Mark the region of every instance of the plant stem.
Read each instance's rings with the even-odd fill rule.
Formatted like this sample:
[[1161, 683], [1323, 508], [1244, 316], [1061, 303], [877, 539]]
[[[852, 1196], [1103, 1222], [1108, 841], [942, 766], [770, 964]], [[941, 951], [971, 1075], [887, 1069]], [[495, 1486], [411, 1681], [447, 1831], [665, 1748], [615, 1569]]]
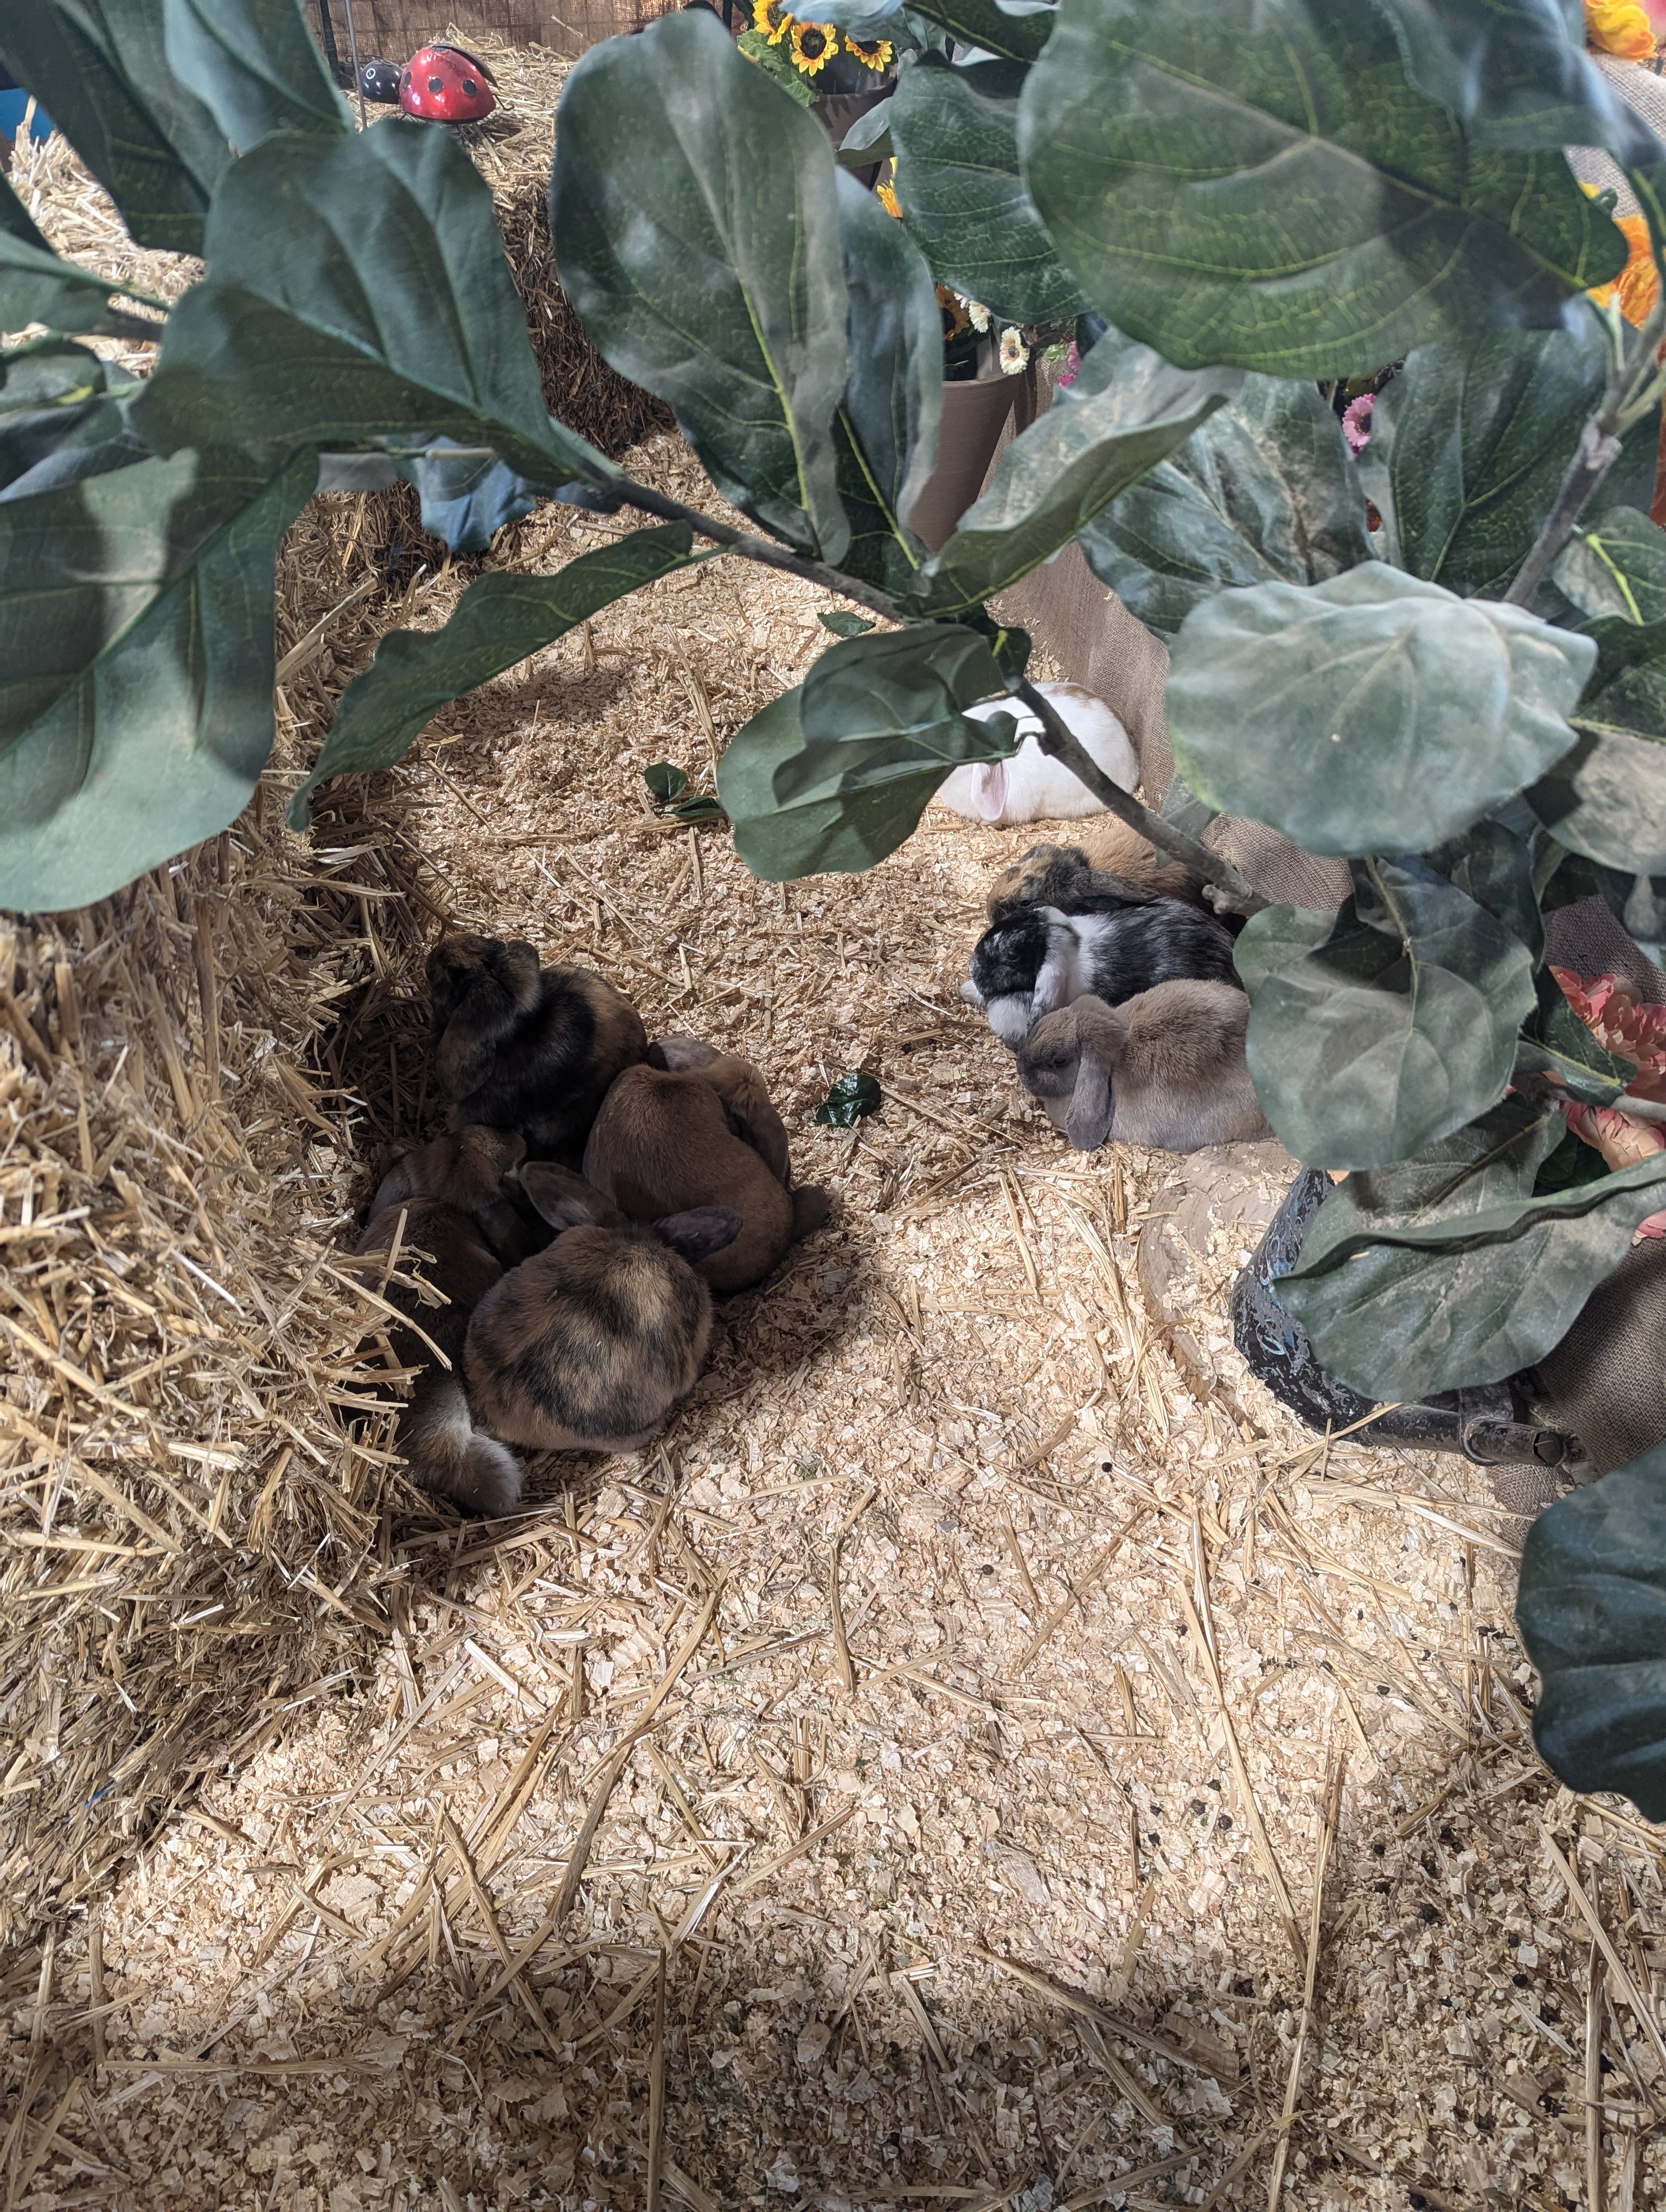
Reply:
[[1270, 902], [1258, 896], [1237, 871], [1207, 846], [1181, 832], [1115, 783], [1090, 757], [1043, 695], [1027, 681], [1021, 683], [1017, 695], [1043, 723], [1042, 750], [1069, 769], [1105, 806], [1158, 848], [1223, 891], [1232, 910], [1248, 914], [1258, 912]]
[[[1017, 694], [1043, 723], [1042, 749], [1070, 769], [1103, 804], [1158, 848], [1223, 891], [1232, 910], [1251, 915], [1267, 905], [1237, 871], [1207, 847], [1174, 828], [1105, 776], [1043, 696], [1025, 682]], [[826, 564], [795, 555], [772, 543], [742, 532], [627, 478], [622, 487], [624, 502], [666, 520], [686, 522], [696, 532], [746, 558], [824, 586], [893, 621], [908, 621], [908, 613], [891, 595], [849, 577]]]
[[849, 577], [823, 562], [796, 555], [771, 542], [737, 530], [712, 517], [628, 478], [620, 484], [623, 502], [666, 520], [686, 522], [697, 533], [749, 560], [806, 579], [866, 607], [893, 622], [909, 619], [898, 603], [889, 593]]
[[1633, 404], [1657, 374], [1657, 356], [1666, 331], [1666, 275], [1661, 275], [1660, 246], [1656, 245], [1657, 271], [1662, 279], [1655, 304], [1639, 332], [1629, 358], [1612, 360], [1602, 400], [1585, 425], [1555, 500], [1523, 564], [1505, 595], [1505, 604], [1528, 605], [1571, 537], [1580, 514], [1620, 453], [1622, 429], [1629, 428]]

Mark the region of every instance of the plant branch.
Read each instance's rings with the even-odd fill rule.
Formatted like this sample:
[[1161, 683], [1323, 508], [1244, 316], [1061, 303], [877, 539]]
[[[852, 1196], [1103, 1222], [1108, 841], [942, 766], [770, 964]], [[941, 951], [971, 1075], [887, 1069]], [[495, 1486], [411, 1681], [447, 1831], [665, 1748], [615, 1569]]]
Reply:
[[1161, 850], [1188, 866], [1225, 894], [1233, 910], [1252, 915], [1268, 905], [1235, 868], [1207, 846], [1180, 831], [1114, 782], [1090, 757], [1043, 694], [1027, 681], [1020, 684], [1017, 695], [1043, 723], [1042, 750], [1069, 769], [1105, 806]]
[[805, 579], [867, 607], [886, 619], [899, 621], [908, 618], [897, 602], [889, 593], [849, 577], [823, 562], [798, 556], [768, 540], [742, 532], [626, 477], [618, 483], [623, 502], [665, 520], [686, 522], [697, 533], [747, 559]]
[[1656, 272], [1660, 279], [1656, 301], [1629, 353], [1619, 347], [1611, 361], [1603, 397], [1596, 413], [1586, 422], [1553, 506], [1527, 557], [1505, 595], [1505, 604], [1528, 606], [1566, 545], [1582, 512], [1620, 453], [1622, 433], [1637, 419], [1638, 403], [1657, 375], [1657, 356], [1666, 331], [1666, 273], [1661, 270], [1661, 242], [1655, 240]]

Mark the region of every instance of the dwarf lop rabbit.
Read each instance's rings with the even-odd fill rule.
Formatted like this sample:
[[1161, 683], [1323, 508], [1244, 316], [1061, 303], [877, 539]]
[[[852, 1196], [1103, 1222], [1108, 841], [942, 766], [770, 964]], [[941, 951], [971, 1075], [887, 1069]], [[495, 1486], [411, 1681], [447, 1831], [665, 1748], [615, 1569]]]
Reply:
[[488, 1516], [508, 1512], [520, 1499], [522, 1478], [519, 1462], [503, 1444], [475, 1431], [463, 1383], [465, 1335], [472, 1310], [502, 1277], [504, 1253], [519, 1256], [523, 1230], [504, 1190], [503, 1178], [523, 1158], [526, 1144], [516, 1133], [475, 1127], [435, 1140], [400, 1160], [380, 1185], [356, 1249], [362, 1254], [390, 1251], [398, 1235], [401, 1249], [432, 1255], [426, 1277], [450, 1303], [428, 1307], [413, 1291], [390, 1281], [386, 1296], [417, 1323], [452, 1364], [448, 1371], [412, 1328], [393, 1325], [389, 1340], [401, 1365], [421, 1368], [400, 1422], [400, 1442], [418, 1484]]
[[1180, 980], [1160, 983], [1114, 1009], [1095, 996], [1083, 996], [1039, 1019], [1018, 1052], [1019, 1078], [1077, 1151], [1092, 1151], [1113, 1134], [1117, 1140], [1177, 1152], [1271, 1134], [1252, 1088], [1244, 1055], [1249, 1001], [1243, 993], [1218, 981]]
[[522, 1188], [557, 1235], [547, 1249], [504, 1275], [480, 1301], [468, 1325], [464, 1360], [471, 1395], [483, 1420], [509, 1441], [532, 1449], [634, 1452], [651, 1440], [698, 1377], [710, 1342], [711, 1293], [692, 1265], [735, 1240], [743, 1227], [739, 1213], [718, 1207], [694, 1208], [647, 1224], [631, 1224], [583, 1178], [550, 1162], [523, 1166]]
[[970, 981], [963, 987], [963, 998], [985, 1012], [995, 1035], [1016, 1050], [1038, 1018], [1088, 994], [1112, 1006], [1166, 981], [1187, 978], [1237, 985], [1231, 932], [1213, 915], [1177, 901], [1159, 898], [1108, 913], [1067, 915], [1050, 907], [1024, 908], [986, 933], [972, 953]]
[[626, 1070], [614, 1083], [596, 1120], [584, 1157], [584, 1176], [634, 1222], [651, 1221], [693, 1208], [723, 1207], [739, 1216], [743, 1226], [734, 1241], [698, 1261], [698, 1271], [716, 1296], [727, 1296], [763, 1281], [792, 1244], [823, 1224], [830, 1211], [828, 1194], [818, 1188], [790, 1189], [787, 1133], [755, 1065], [689, 1037], [674, 1035], [652, 1046], [647, 1064]]
[[[1071, 770], [1041, 750], [1041, 720], [1018, 698], [1011, 696], [980, 703], [966, 711], [970, 718], [982, 723], [1002, 713], [1015, 718], [1020, 743], [1016, 755], [1004, 762], [970, 764], [954, 770], [934, 794], [940, 802], [964, 817], [999, 825], [1053, 818], [1074, 819], [1105, 811], [1103, 805]], [[1037, 685], [1096, 764], [1119, 787], [1131, 792], [1139, 781], [1139, 762], [1125, 727], [1105, 703], [1077, 684], [1044, 681]]]
[[435, 1075], [450, 1104], [447, 1121], [453, 1130], [473, 1121], [521, 1131], [533, 1153], [578, 1155], [608, 1086], [623, 1068], [641, 1060], [648, 1042], [641, 1020], [629, 1000], [601, 976], [584, 969], [542, 968], [531, 944], [468, 934], [442, 939], [426, 963], [433, 1000]]

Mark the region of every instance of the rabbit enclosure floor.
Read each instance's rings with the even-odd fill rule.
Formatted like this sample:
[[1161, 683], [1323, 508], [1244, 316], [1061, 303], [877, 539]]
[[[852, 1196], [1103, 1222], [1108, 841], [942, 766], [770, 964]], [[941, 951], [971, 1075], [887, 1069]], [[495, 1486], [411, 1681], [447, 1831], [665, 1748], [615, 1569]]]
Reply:
[[[1510, 1604], [1518, 1529], [1460, 1462], [1323, 1445], [1250, 1379], [1229, 1340], [1226, 1294], [1291, 1170], [1278, 1146], [1075, 1157], [1014, 1088], [1009, 1057], [958, 998], [988, 872], [1035, 837], [938, 816], [871, 875], [767, 886], [736, 861], [726, 831], [656, 819], [641, 770], [666, 759], [705, 790], [726, 739], [824, 645], [818, 590], [729, 560], [656, 586], [444, 713], [398, 769], [329, 811], [293, 865], [360, 887], [333, 902], [340, 1103], [295, 1136], [314, 1218], [344, 1237], [390, 1146], [429, 1125], [420, 1073], [422, 950], [442, 917], [599, 968], [635, 998], [652, 1033], [687, 1029], [756, 1059], [787, 1119], [797, 1176], [836, 1193], [834, 1223], [721, 1313], [710, 1369], [658, 1449], [639, 1461], [548, 1458], [514, 1521], [462, 1525], [399, 1492], [366, 1580], [392, 1631], [141, 1854], [107, 1902], [60, 1932], [52, 2014], [84, 2039], [57, 2071], [42, 2003], [15, 2005], [12, 2061], [39, 2100], [6, 2140], [13, 2203], [305, 2211], [636, 2204], [730, 2205], [1126, 2206], [1556, 2207], [1585, 2203], [1587, 2008], [1603, 2050], [1604, 2150], [1615, 2207], [1660, 2201], [1661, 1844], [1617, 1801], [1573, 1800], [1536, 1760]], [[267, 783], [292, 787], [329, 697], [399, 611], [367, 599], [344, 610], [283, 690], [285, 741]], [[347, 596], [368, 550], [325, 501], [296, 526], [286, 635]], [[621, 525], [551, 509], [492, 558], [553, 567]], [[835, 1077], [862, 1066], [881, 1081], [883, 1113], [847, 1134], [809, 1118]], [[666, 436], [632, 457], [637, 473], [708, 503], [687, 451]], [[449, 569], [410, 582], [408, 616], [441, 619], [461, 580]], [[1588, 1910], [1610, 1931], [1619, 1969], [1593, 1978]]]
[[[1661, 1840], [1619, 1801], [1572, 1798], [1536, 1760], [1511, 1602], [1520, 1529], [1463, 1462], [1316, 1441], [1248, 1376], [1229, 1340], [1227, 1292], [1291, 1172], [1277, 1147], [1074, 1157], [1014, 1086], [1009, 1057], [958, 997], [989, 872], [1036, 837], [938, 817], [871, 875], [766, 886], [736, 861], [726, 831], [656, 818], [641, 772], [669, 760], [705, 792], [727, 738], [825, 645], [817, 590], [727, 559], [657, 585], [443, 714], [396, 772], [328, 792], [310, 840], [277, 826], [345, 683], [389, 628], [441, 622], [482, 566], [552, 568], [626, 524], [550, 508], [504, 534], [487, 562], [443, 562], [403, 493], [313, 503], [280, 568], [280, 746], [224, 874], [222, 937], [289, 1008], [248, 1141], [277, 1231], [344, 1242], [390, 1149], [433, 1127], [423, 1073], [422, 955], [445, 925], [519, 933], [629, 990], [654, 1033], [688, 1029], [756, 1059], [787, 1119], [798, 1178], [836, 1192], [834, 1221], [721, 1316], [709, 1370], [654, 1454], [535, 1462], [520, 1516], [465, 1524], [404, 1486], [362, 1400], [377, 1359], [344, 1293], [266, 1356], [312, 1362], [315, 1387], [278, 1395], [292, 1448], [185, 1395], [163, 1407], [225, 1469], [209, 1532], [258, 1590], [216, 1647], [192, 1610], [143, 1608], [150, 1669], [114, 1678], [151, 1716], [174, 1651], [215, 1776], [131, 1847], [119, 1875], [42, 1921], [0, 1977], [0, 2158], [8, 2207], [333, 2212], [760, 2204], [1046, 2212], [1066, 2207], [1640, 2208], [1663, 2200], [1666, 1920]], [[108, 210], [55, 141], [29, 158], [49, 235], [114, 273], [123, 264]], [[27, 1690], [89, 1659], [88, 1579], [53, 1584], [65, 1636], [32, 1645]], [[883, 1113], [846, 1133], [811, 1120], [833, 1079], [862, 1066], [881, 1081]], [[665, 435], [630, 457], [636, 475], [716, 507], [686, 449]], [[58, 1754], [57, 1696], [0, 1784], [31, 1790]], [[39, 1558], [30, 1492], [7, 1471], [11, 1564]], [[1594, 2037], [1603, 2118], [1593, 2186], [1584, 2096]], [[130, 1478], [181, 1546], [186, 1496]], [[123, 1110], [167, 1111], [156, 1052]], [[9, 1655], [46, 1607], [0, 1597]], [[228, 1060], [267, 1048], [229, 1014]]]

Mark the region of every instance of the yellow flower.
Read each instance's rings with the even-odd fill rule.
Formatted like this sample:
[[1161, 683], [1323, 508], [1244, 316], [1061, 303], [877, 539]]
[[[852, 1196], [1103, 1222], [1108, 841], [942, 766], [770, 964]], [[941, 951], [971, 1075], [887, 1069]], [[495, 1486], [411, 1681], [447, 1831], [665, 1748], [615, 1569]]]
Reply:
[[812, 76], [820, 71], [839, 50], [838, 37], [835, 27], [826, 24], [793, 21], [791, 36], [792, 59], [801, 73]]
[[782, 0], [753, 0], [753, 27], [765, 37], [770, 44], [779, 44], [793, 20]]
[[845, 43], [847, 51], [866, 68], [875, 71], [884, 71], [891, 67], [894, 57], [894, 47], [890, 40], [860, 41], [847, 35]]
[[1635, 0], [1585, 0], [1585, 28], [1588, 43], [1602, 51], [1639, 63], [1653, 58], [1657, 40], [1645, 9]]
[[1624, 318], [1634, 325], [1641, 325], [1653, 308], [1658, 292], [1658, 278], [1645, 218], [1639, 215], [1613, 217], [1626, 238], [1630, 250], [1626, 264], [1616, 281], [1594, 289], [1590, 295], [1600, 306], [1615, 299]]
[[892, 216], [901, 218], [902, 211], [894, 183], [888, 179], [879, 182], [876, 188], [876, 194], [880, 203]]
[[945, 342], [958, 336], [970, 328], [970, 320], [964, 306], [959, 296], [950, 288], [939, 283], [936, 287], [936, 294], [941, 316], [943, 336]]

